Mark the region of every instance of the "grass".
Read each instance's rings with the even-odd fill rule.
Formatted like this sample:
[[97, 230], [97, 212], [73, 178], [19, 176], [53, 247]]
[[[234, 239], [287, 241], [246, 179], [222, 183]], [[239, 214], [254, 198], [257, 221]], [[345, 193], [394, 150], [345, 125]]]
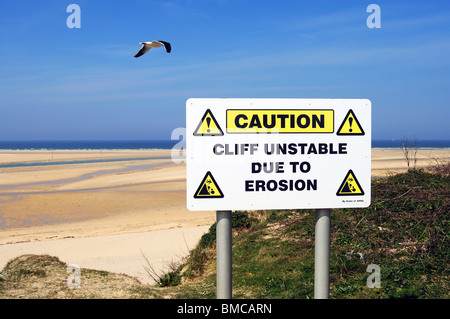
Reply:
[[[412, 169], [407, 172], [372, 181], [372, 203], [370, 207], [357, 209], [335, 209], [331, 216], [330, 297], [337, 299], [419, 298], [432, 299], [450, 297], [450, 252], [449, 248], [450, 220], [450, 164], [430, 171]], [[313, 298], [314, 282], [314, 210], [281, 210], [268, 211], [233, 212], [233, 298], [307, 299]], [[67, 277], [66, 266], [54, 257], [46, 256], [23, 256], [10, 262], [0, 274], [0, 298], [117, 298], [187, 298], [216, 299], [215, 226], [213, 224], [182, 264], [170, 267], [170, 272], [159, 277], [158, 285], [154, 287], [143, 285], [127, 276], [82, 269], [82, 289], [68, 289], [64, 281]], [[372, 274], [366, 270], [370, 264], [377, 264], [380, 270], [381, 288], [371, 288], [367, 287], [367, 278]]]

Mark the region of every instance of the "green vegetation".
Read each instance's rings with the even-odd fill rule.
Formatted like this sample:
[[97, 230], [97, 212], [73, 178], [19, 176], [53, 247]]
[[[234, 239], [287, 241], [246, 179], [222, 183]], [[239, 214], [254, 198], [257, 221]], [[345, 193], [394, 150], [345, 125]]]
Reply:
[[[364, 299], [385, 298], [450, 298], [450, 262], [450, 215], [450, 164], [433, 171], [415, 170], [372, 181], [372, 205], [364, 209], [340, 209], [332, 211], [331, 222], [330, 298], [360, 298]], [[233, 212], [233, 298], [313, 298], [314, 282], [314, 210], [290, 210], [286, 211], [267, 211]], [[215, 225], [212, 225], [183, 264], [173, 268], [169, 273], [161, 277], [157, 286], [151, 287], [117, 279], [108, 285], [117, 290], [123, 285], [122, 293], [108, 296], [106, 298], [215, 298]], [[21, 283], [26, 281], [31, 288], [31, 279], [37, 282], [45, 280], [51, 272], [43, 266], [25, 268], [15, 260], [15, 265], [9, 264], [0, 274], [0, 297], [14, 297]], [[61, 284], [45, 297], [82, 298], [105, 298], [92, 287], [89, 288], [90, 294], [81, 295], [82, 288], [65, 294], [68, 288]], [[368, 288], [366, 282], [370, 274], [366, 268], [371, 264], [379, 265], [381, 272], [381, 288]], [[109, 276], [103, 274], [101, 280], [109, 280]], [[22, 290], [22, 296], [31, 296]]]

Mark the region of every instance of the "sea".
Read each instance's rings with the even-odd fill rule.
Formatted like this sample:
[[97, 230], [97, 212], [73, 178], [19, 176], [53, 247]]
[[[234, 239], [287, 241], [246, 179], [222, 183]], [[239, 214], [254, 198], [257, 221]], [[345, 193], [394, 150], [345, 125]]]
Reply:
[[[185, 147], [184, 141], [178, 140], [78, 140], [80, 141], [72, 140], [66, 141], [56, 140], [46, 141], [0, 141], [0, 150], [100, 150], [138, 150], [167, 149], [181, 149]], [[450, 140], [416, 140], [416, 146], [413, 140], [406, 140], [408, 148], [429, 149], [441, 149], [450, 148]], [[396, 149], [404, 147], [402, 139], [392, 139], [390, 140], [372, 140], [372, 148], [389, 148]]]
[[37, 141], [0, 141], [0, 150], [147, 150], [160, 149], [164, 150], [173, 148], [180, 144], [180, 140], [69, 140], [65, 141], [61, 140], [41, 140]]

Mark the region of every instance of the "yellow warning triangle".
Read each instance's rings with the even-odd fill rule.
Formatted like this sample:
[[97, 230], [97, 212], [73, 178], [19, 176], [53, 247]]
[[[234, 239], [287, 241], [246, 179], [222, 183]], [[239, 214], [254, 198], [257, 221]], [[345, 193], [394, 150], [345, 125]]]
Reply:
[[364, 195], [364, 192], [352, 170], [349, 170], [349, 171], [343, 181], [336, 194], [338, 196], [360, 195]]
[[339, 128], [336, 134], [339, 135], [365, 135], [365, 133], [357, 118], [352, 110], [350, 109]]
[[225, 196], [224, 195], [214, 178], [211, 173], [211, 172], [208, 171], [200, 184], [200, 185], [194, 195], [194, 198], [222, 198]]
[[222, 136], [223, 132], [220, 127], [218, 123], [209, 109], [207, 109], [200, 122], [193, 134], [195, 136]]

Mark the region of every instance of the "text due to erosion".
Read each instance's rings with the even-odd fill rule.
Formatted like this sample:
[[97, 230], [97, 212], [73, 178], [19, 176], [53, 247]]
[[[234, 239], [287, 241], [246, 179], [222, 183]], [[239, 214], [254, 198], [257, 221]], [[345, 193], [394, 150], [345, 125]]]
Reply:
[[[261, 150], [264, 155], [279, 155], [316, 154], [320, 155], [325, 154], [347, 154], [347, 143], [266, 143], [261, 146], [257, 143], [225, 144], [218, 143], [213, 146], [213, 153], [220, 156], [237, 155], [254, 155]], [[319, 188], [317, 179], [279, 179], [273, 178], [268, 180], [264, 179], [245, 180], [244, 183], [245, 192], [302, 191], [315, 191]], [[270, 161], [268, 162], [250, 162], [250, 169], [252, 174], [280, 174], [289, 173], [288, 177], [294, 174], [302, 174], [309, 173], [311, 169], [311, 163], [308, 161], [296, 162], [298, 161], [280, 161], [276, 162]]]

